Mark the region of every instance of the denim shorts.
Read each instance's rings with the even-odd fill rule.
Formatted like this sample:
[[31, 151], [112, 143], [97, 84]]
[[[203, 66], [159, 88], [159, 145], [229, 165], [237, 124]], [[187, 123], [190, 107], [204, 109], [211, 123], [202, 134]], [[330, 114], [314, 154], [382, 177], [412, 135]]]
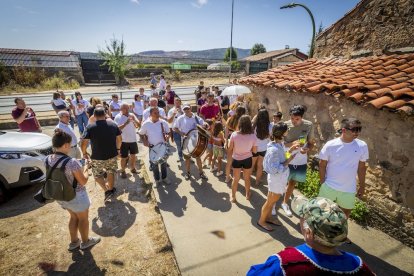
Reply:
[[289, 180], [295, 180], [293, 181], [304, 183], [306, 180], [306, 178], [307, 164], [303, 164], [305, 165], [289, 165], [290, 174], [289, 175]]
[[85, 211], [90, 207], [91, 202], [88, 195], [87, 191], [84, 189], [83, 190], [77, 191], [76, 194], [75, 198], [70, 201], [57, 201], [61, 206], [63, 208], [71, 211], [77, 213]]

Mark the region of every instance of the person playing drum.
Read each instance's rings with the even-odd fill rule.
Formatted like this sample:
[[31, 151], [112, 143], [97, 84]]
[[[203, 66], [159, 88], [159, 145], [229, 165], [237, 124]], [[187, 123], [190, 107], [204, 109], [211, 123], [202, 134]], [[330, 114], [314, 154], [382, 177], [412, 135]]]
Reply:
[[[167, 122], [160, 118], [159, 108], [156, 106], [150, 107], [150, 117], [142, 124], [139, 134], [145, 146], [150, 148], [155, 146], [161, 143], [166, 143], [170, 130]], [[157, 186], [163, 182], [169, 184], [167, 177], [167, 163], [165, 162], [160, 163], [161, 171], [161, 179], [160, 176], [160, 172], [158, 164], [152, 163], [150, 160], [150, 165], [152, 169]]]
[[[177, 118], [175, 125], [174, 130], [178, 133], [184, 138], [185, 138], [188, 132], [197, 128], [197, 125], [204, 125], [204, 121], [198, 116], [192, 113], [190, 106], [187, 105], [183, 107], [184, 114]], [[191, 175], [190, 170], [191, 161], [189, 156], [185, 156], [185, 166], [186, 170], [185, 179], [189, 180]], [[199, 170], [199, 174], [201, 179], [206, 180], [209, 178], [204, 174], [202, 166], [201, 158], [197, 156], [196, 160], [197, 166]]]

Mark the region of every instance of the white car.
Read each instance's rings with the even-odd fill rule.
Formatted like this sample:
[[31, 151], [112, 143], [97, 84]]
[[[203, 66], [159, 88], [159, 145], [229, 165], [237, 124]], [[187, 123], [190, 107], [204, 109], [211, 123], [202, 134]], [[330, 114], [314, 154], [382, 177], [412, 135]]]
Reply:
[[52, 148], [51, 137], [45, 134], [24, 132], [8, 132], [0, 131], [0, 196], [2, 193], [4, 198], [7, 191], [13, 188], [38, 183], [44, 181], [46, 177], [45, 160], [46, 156], [52, 153]]

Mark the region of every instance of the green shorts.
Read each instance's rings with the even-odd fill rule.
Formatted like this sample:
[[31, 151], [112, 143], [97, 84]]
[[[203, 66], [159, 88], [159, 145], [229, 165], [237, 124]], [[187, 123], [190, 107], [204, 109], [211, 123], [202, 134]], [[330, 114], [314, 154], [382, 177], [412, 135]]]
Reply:
[[305, 165], [290, 165], [288, 166], [290, 171], [289, 175], [288, 180], [293, 180], [297, 182], [302, 182], [303, 184], [306, 180], [306, 178], [307, 164], [303, 164]]
[[321, 197], [327, 198], [337, 203], [341, 208], [348, 209], [353, 209], [355, 205], [355, 193], [343, 192], [334, 189], [330, 187], [324, 183], [320, 188], [320, 190], [318, 196]]

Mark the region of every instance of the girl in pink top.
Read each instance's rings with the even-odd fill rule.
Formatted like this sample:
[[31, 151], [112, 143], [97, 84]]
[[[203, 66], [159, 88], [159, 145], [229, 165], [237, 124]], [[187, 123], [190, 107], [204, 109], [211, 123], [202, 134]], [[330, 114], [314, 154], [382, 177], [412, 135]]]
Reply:
[[243, 174], [245, 185], [246, 195], [246, 199], [249, 200], [250, 198], [250, 179], [252, 168], [252, 157], [254, 152], [255, 154], [257, 149], [256, 142], [257, 140], [255, 135], [253, 129], [250, 116], [244, 114], [239, 121], [238, 132], [233, 132], [230, 138], [230, 144], [228, 154], [232, 156], [233, 159], [232, 164], [233, 172], [232, 193], [231, 200], [234, 204], [236, 201], [236, 194], [240, 177], [241, 172], [243, 169]]

